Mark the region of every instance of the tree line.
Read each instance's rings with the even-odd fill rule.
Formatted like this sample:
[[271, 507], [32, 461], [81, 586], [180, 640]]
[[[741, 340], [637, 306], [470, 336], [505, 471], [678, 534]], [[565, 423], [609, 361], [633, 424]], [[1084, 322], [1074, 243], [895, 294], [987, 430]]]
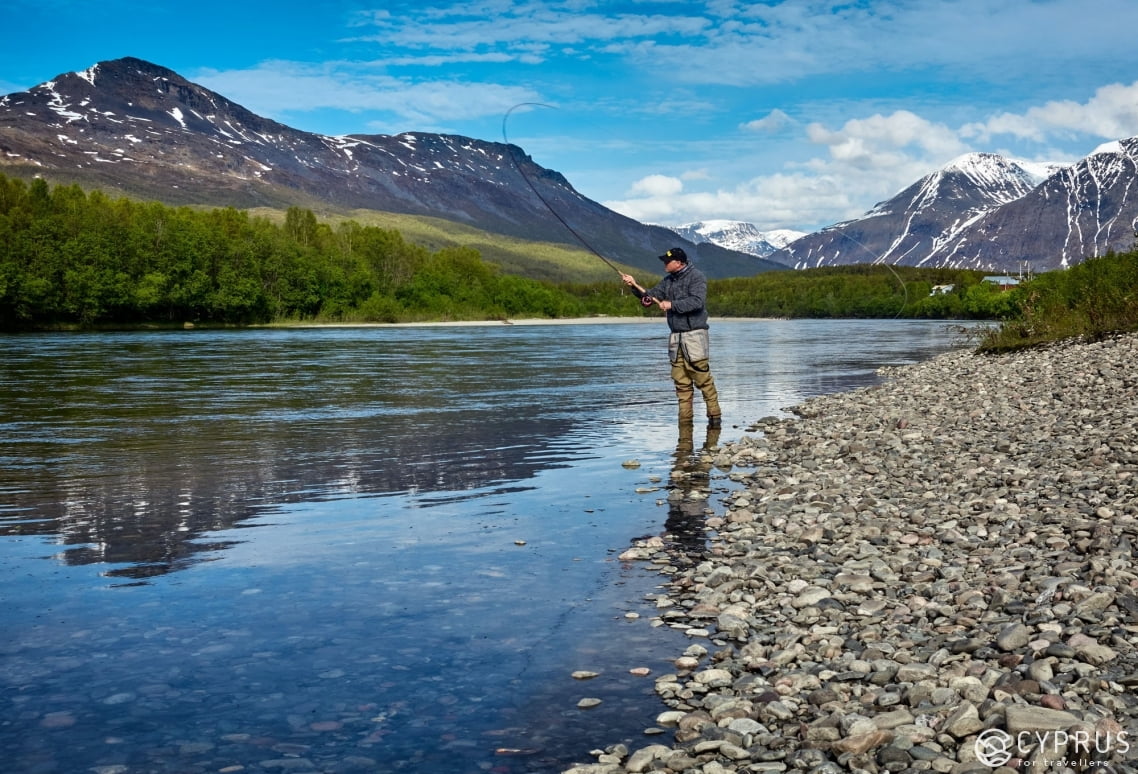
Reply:
[[[13, 330], [32, 328], [204, 324], [241, 325], [294, 321], [393, 322], [648, 315], [619, 282], [554, 283], [505, 274], [470, 247], [447, 247], [434, 251], [406, 241], [398, 231], [346, 221], [322, 223], [310, 209], [289, 208], [282, 223], [231, 208], [201, 209], [112, 197], [97, 191], [0, 176], [0, 329]], [[863, 317], [1004, 318], [1013, 312], [1007, 295], [982, 282], [980, 272], [877, 266], [857, 266], [767, 273], [709, 283], [709, 309], [713, 315], [763, 317]], [[933, 293], [934, 286], [950, 286], [950, 291]]]
[[606, 302], [619, 307], [619, 293], [603, 297], [570, 294], [534, 280], [503, 275], [470, 248], [445, 248], [434, 252], [405, 241], [397, 231], [345, 221], [334, 226], [319, 222], [311, 211], [290, 207], [282, 224], [229, 208], [204, 210], [110, 197], [98, 191], [86, 192], [75, 185], [51, 187], [40, 178], [29, 182], [0, 176], [0, 325], [7, 329], [59, 325], [205, 322], [223, 324], [250, 324], [286, 320], [347, 320], [389, 322], [423, 319], [472, 319], [530, 315], [550, 317], [605, 313]]
[[997, 285], [983, 281], [984, 272], [970, 270], [859, 264], [781, 272], [769, 272], [746, 278], [719, 280], [709, 283], [709, 311], [713, 314], [732, 316], [803, 318], [895, 318], [942, 319], [1002, 319], [1015, 311], [1010, 299]]

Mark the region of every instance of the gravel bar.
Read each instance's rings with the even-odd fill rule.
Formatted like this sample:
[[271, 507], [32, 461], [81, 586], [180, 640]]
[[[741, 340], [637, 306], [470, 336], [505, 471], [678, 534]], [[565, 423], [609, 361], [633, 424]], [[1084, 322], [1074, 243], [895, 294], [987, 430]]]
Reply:
[[882, 385], [806, 400], [788, 418], [764, 417], [737, 441], [707, 451], [707, 463], [737, 483], [719, 512], [707, 508], [708, 472], [674, 472], [670, 498], [704, 499], [706, 540], [700, 549], [666, 535], [637, 541], [621, 557], [651, 563], [664, 574], [655, 624], [685, 631], [691, 643], [654, 686], [665, 707], [639, 748], [611, 744], [569, 770], [572, 774], [786, 772], [801, 774], [920, 772], [1007, 774], [1018, 772], [1138, 772], [1138, 584], [1134, 548], [1138, 543], [1138, 335], [1123, 335], [1096, 342], [1065, 342], [1045, 348], [994, 356], [960, 351], [882, 373]]

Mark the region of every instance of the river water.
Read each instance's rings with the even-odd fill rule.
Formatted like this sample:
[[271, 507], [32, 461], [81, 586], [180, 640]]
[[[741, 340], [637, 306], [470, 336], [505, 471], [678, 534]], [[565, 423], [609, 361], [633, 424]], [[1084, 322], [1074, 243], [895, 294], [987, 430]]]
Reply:
[[[0, 336], [0, 738], [6, 771], [115, 774], [138, 772], [556, 772], [613, 742], [635, 747], [663, 739], [645, 735], [660, 710], [651, 683], [689, 643], [683, 634], [652, 623], [660, 576], [617, 557], [635, 538], [677, 528], [666, 494], [672, 468], [691, 464], [703, 447], [738, 438], [749, 424], [810, 396], [871, 384], [880, 366], [910, 363], [967, 343], [958, 327], [937, 321], [714, 321], [713, 365], [726, 421], [719, 439], [697, 424], [689, 447], [676, 426], [662, 323], [320, 328]], [[709, 508], [731, 487], [725, 471], [711, 470]], [[572, 678], [577, 669], [599, 673], [591, 681]], [[581, 698], [602, 699], [596, 708], [578, 708]]]

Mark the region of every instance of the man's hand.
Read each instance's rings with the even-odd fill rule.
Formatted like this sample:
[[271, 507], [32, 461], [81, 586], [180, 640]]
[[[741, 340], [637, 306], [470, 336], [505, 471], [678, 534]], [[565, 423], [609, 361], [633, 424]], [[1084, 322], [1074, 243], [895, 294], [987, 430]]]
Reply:
[[631, 275], [622, 273], [621, 278], [624, 283], [629, 286], [636, 286], [636, 281]]

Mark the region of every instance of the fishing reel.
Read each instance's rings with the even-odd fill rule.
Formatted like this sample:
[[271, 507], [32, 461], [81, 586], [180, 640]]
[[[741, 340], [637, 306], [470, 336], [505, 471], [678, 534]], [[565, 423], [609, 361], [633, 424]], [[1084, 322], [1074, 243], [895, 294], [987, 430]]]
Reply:
[[652, 306], [655, 301], [651, 296], [646, 295], [642, 297], [641, 296], [640, 301], [641, 305], [646, 308]]

